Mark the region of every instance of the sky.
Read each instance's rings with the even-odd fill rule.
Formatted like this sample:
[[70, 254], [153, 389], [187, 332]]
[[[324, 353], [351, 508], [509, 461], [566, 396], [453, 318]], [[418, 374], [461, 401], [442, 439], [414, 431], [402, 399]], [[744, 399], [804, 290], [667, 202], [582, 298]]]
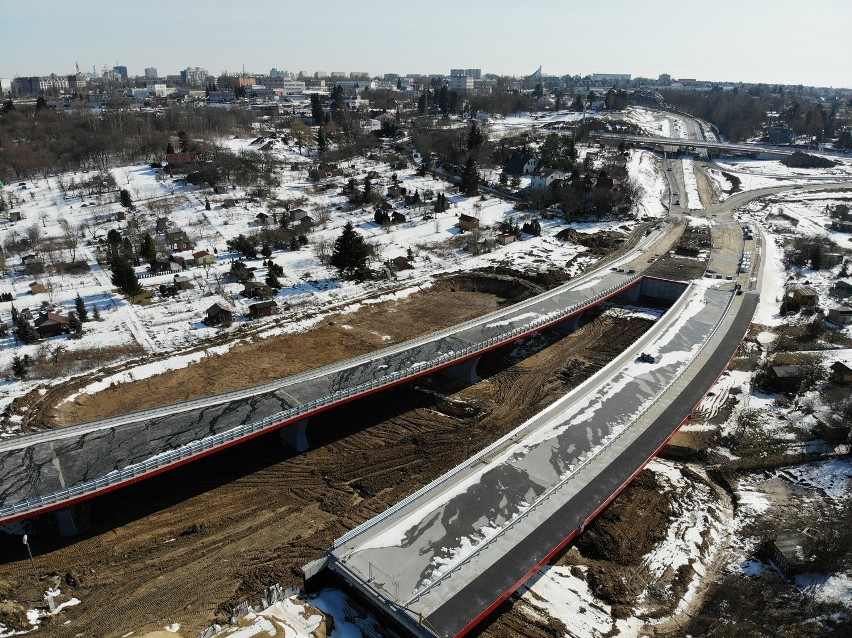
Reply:
[[519, 0], [322, 0], [318, 2], [282, 0], [133, 0], [28, 0], [0, 0], [0, 77], [73, 73], [77, 62], [84, 71], [124, 64], [131, 75], [143, 75], [145, 67], [156, 67], [160, 75], [175, 74], [189, 66], [206, 68], [210, 74], [233, 72], [268, 73], [272, 67], [293, 72], [367, 71], [372, 76], [388, 73], [449, 73], [450, 68], [481, 68], [484, 73], [520, 76], [532, 74], [541, 64], [543, 74], [629, 73], [633, 76], [657, 78], [662, 72], [678, 78], [819, 86], [852, 87], [852, 42], [847, 31], [852, 21], [852, 3], [848, 0], [587, 0], [540, 0], [530, 3]]

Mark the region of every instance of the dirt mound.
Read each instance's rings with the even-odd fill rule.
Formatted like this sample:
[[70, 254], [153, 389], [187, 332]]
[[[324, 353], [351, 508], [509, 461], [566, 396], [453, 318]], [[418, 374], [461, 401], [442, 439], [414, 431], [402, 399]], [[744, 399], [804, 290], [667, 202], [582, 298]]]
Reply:
[[837, 165], [837, 162], [826, 158], [797, 151], [790, 156], [783, 159], [781, 163], [791, 168], [829, 168]]
[[586, 247], [594, 255], [602, 255], [607, 254], [618, 247], [623, 244], [626, 238], [624, 234], [611, 231], [602, 231], [595, 233], [580, 233], [573, 229], [569, 228], [561, 231], [556, 235], [556, 238]]

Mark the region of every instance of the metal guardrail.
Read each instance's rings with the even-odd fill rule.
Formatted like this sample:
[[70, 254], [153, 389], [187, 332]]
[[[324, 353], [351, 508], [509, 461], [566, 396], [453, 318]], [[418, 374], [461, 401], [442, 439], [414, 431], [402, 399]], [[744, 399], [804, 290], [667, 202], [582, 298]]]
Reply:
[[[277, 413], [256, 422], [241, 425], [225, 432], [194, 441], [141, 462], [110, 472], [99, 478], [51, 493], [0, 507], [0, 521], [26, 513], [34, 512], [87, 496], [204, 453], [266, 430], [270, 430], [343, 400], [412, 378], [417, 377], [501, 344], [509, 342], [545, 326], [555, 323], [571, 315], [635, 284], [643, 276], [635, 275], [629, 278], [561, 311], [549, 313], [523, 325], [458, 351], [444, 354], [431, 360], [414, 364], [407, 371], [399, 371], [333, 393]], [[217, 403], [227, 402], [231, 396], [246, 396], [243, 390], [217, 396]], [[376, 353], [347, 360], [347, 364], [365, 362], [374, 359]], [[37, 433], [28, 437], [44, 435], [47, 440], [57, 439], [56, 433]], [[315, 370], [289, 379], [314, 376], [319, 371]], [[267, 384], [270, 390], [284, 387], [282, 382]], [[149, 411], [152, 418], [163, 413], [163, 409]], [[192, 409], [181, 404], [181, 411]], [[480, 318], [472, 321], [474, 325], [482, 322]], [[199, 400], [196, 404], [210, 404], [206, 401]], [[137, 416], [144, 417], [148, 412], [142, 412]], [[123, 418], [117, 417], [115, 422], [121, 422]], [[409, 502], [413, 495], [400, 504]], [[333, 369], [341, 365], [327, 366]], [[457, 332], [458, 326], [449, 333]]]

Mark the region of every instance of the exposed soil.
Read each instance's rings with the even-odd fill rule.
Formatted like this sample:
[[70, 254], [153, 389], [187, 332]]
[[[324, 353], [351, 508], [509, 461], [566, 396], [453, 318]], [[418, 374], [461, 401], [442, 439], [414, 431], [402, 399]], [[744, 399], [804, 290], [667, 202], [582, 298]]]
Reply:
[[[312, 418], [307, 434], [313, 449], [296, 456], [270, 434], [144, 482], [92, 500], [79, 507], [76, 518], [85, 531], [73, 540], [56, 539], [51, 519], [34, 519], [30, 537], [39, 575], [60, 581], [64, 592], [77, 596], [83, 603], [63, 611], [62, 624], [55, 622], [39, 631], [44, 636], [114, 637], [157, 630], [177, 621], [184, 636], [193, 636], [216, 620], [225, 620], [232, 605], [246, 599], [256, 602], [270, 583], [300, 584], [300, 567], [323, 553], [334, 538], [380, 512], [482, 448], [597, 371], [651, 326], [647, 319], [616, 319], [604, 314], [568, 337], [548, 332], [486, 355], [478, 367], [485, 380], [465, 389], [439, 374], [345, 405]], [[503, 301], [492, 294], [459, 290], [455, 292], [442, 292], [440, 305], [435, 303], [438, 290], [331, 319], [311, 332], [239, 347], [233, 364], [230, 354], [151, 381], [124, 385], [79, 404], [63, 417], [81, 420], [208, 393], [297, 371], [301, 360], [313, 365], [385, 346], [384, 334], [397, 341], [491, 310]], [[20, 538], [0, 535], [0, 554], [13, 560], [0, 565], [0, 582], [8, 582], [16, 600], [34, 600], [37, 592]], [[311, 352], [312, 357], [287, 357], [291, 352]]]

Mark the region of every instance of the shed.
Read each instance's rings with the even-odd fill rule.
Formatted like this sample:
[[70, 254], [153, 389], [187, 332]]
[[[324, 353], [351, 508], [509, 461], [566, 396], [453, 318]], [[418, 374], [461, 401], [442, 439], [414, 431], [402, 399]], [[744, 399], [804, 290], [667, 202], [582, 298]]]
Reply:
[[813, 566], [813, 556], [811, 550], [812, 541], [807, 529], [802, 531], [786, 531], [777, 533], [775, 537], [768, 542], [768, 549], [773, 561], [782, 573], [789, 576], [805, 572]]
[[847, 363], [840, 361], [835, 361], [830, 368], [831, 372], [830, 377], [831, 380], [838, 385], [847, 386], [852, 385], [852, 369]]
[[471, 231], [475, 229], [479, 228], [479, 220], [472, 216], [465, 214], [461, 214], [458, 221], [457, 226], [461, 229], [465, 231]]
[[150, 272], [153, 274], [159, 274], [170, 273], [174, 267], [177, 268], [177, 265], [165, 258], [155, 258], [149, 262], [150, 268]]
[[39, 254], [34, 253], [32, 254], [26, 255], [21, 258], [21, 262], [24, 270], [27, 274], [39, 274], [43, 273], [45, 269], [44, 260]]
[[785, 391], [794, 392], [798, 391], [804, 379], [805, 373], [804, 367], [799, 365], [776, 365], [769, 368], [768, 381], [770, 387], [778, 391]]
[[831, 292], [841, 298], [849, 297], [852, 293], [852, 279], [839, 279], [832, 285]]
[[29, 283], [30, 293], [34, 295], [47, 292], [46, 287], [42, 284], [36, 281]]
[[69, 332], [69, 318], [52, 312], [47, 312], [42, 314], [34, 320], [33, 325], [38, 333], [42, 337], [49, 337], [58, 335]]
[[816, 306], [818, 302], [818, 294], [814, 289], [809, 286], [797, 286], [793, 291], [793, 298], [802, 306]]
[[275, 294], [275, 289], [260, 282], [249, 281], [244, 283], [244, 288], [241, 294], [246, 297], [253, 298], [267, 299], [273, 297]]
[[175, 275], [174, 277], [175, 287], [179, 290], [187, 290], [193, 288], [192, 282], [190, 277], [186, 275]]
[[833, 308], [828, 310], [827, 315], [827, 320], [835, 324], [843, 326], [852, 324], [852, 309], [848, 308]]
[[391, 219], [393, 223], [403, 223], [407, 221], [406, 215], [397, 211], [393, 211]]
[[211, 326], [221, 326], [226, 327], [231, 325], [233, 321], [233, 313], [230, 307], [223, 302], [216, 302], [206, 310], [206, 316], [207, 314], [206, 323]]
[[507, 233], [498, 234], [496, 239], [498, 244], [505, 245], [515, 242], [517, 238], [515, 234]]
[[251, 319], [256, 319], [260, 317], [271, 316], [278, 313], [278, 307], [276, 302], [271, 300], [256, 303], [249, 306], [249, 315]]

